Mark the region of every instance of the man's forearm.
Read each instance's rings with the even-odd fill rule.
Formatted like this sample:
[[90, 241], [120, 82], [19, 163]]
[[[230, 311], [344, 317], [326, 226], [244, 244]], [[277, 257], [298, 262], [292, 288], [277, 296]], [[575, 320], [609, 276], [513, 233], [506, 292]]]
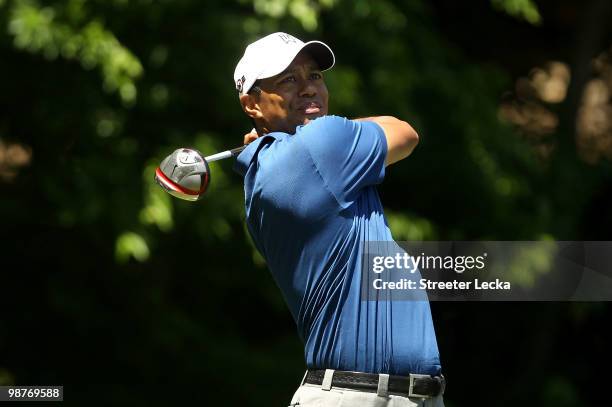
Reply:
[[410, 155], [418, 143], [419, 139], [417, 132], [406, 122], [391, 116], [377, 116], [371, 117], [352, 119], [355, 121], [368, 122], [366, 121], [377, 123], [384, 131], [387, 143], [387, 155], [385, 161], [385, 165], [387, 166], [403, 159]]

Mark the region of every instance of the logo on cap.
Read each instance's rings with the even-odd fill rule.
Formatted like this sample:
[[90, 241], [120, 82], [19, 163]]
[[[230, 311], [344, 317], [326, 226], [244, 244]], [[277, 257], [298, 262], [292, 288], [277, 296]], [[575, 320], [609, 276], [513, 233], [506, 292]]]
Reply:
[[297, 43], [298, 40], [294, 37], [288, 34], [284, 33], [278, 33], [279, 37], [287, 44], [292, 43]]
[[242, 92], [243, 85], [246, 80], [244, 74], [241, 78], [236, 81], [236, 88], [238, 92]]

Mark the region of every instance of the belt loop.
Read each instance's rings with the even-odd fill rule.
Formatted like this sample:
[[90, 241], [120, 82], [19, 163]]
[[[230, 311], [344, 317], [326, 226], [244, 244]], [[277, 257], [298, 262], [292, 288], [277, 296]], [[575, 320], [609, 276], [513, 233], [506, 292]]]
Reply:
[[388, 390], [389, 378], [389, 374], [385, 374], [381, 373], [380, 375], [379, 373], [377, 392], [377, 396], [383, 397], [387, 398], [389, 394]]
[[332, 386], [332, 382], [334, 371], [333, 369], [326, 369], [324, 375], [323, 381], [321, 386], [322, 390], [328, 391], [331, 390]]
[[306, 379], [308, 372], [308, 370], [306, 370], [306, 371], [301, 382], [300, 381], [300, 386], [304, 385], [304, 383]]

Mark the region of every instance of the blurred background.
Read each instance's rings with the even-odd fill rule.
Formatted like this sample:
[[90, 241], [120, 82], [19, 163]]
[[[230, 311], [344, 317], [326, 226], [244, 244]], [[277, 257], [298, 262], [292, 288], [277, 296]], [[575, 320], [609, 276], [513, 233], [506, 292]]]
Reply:
[[[321, 39], [334, 49], [338, 64], [326, 74], [332, 113], [351, 117], [388, 114], [408, 120], [418, 131], [422, 141], [410, 158], [391, 168], [379, 189], [395, 239], [458, 240], [612, 240], [612, 2], [608, 0], [431, 0], [91, 0], [0, 0], [0, 385], [64, 385], [66, 405], [139, 406], [189, 404], [241, 406], [286, 406], [304, 373], [303, 349], [290, 315], [261, 257], [255, 252], [245, 228], [242, 183], [229, 160], [212, 164], [212, 187], [204, 201], [189, 203], [173, 199], [152, 182], [154, 169], [163, 157], [182, 145], [210, 153], [240, 145], [251, 125], [240, 109], [232, 75], [247, 43], [274, 31], [287, 31], [304, 40]], [[432, 305], [444, 372], [449, 381], [446, 406], [610, 406], [607, 396], [611, 306], [607, 303], [436, 303]]]

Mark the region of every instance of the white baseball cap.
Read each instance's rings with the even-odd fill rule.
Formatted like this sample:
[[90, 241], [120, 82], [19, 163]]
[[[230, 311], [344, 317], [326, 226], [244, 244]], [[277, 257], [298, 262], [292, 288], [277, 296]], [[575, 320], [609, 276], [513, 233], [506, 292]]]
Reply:
[[240, 95], [246, 94], [251, 88], [256, 80], [268, 78], [279, 74], [287, 68], [301, 50], [308, 48], [308, 52], [317, 63], [322, 72], [329, 69], [335, 64], [335, 58], [333, 52], [325, 43], [318, 41], [310, 41], [305, 43], [291, 35], [281, 32], [276, 32], [260, 39], [248, 45], [243, 56], [237, 64], [234, 74], [234, 82]]

